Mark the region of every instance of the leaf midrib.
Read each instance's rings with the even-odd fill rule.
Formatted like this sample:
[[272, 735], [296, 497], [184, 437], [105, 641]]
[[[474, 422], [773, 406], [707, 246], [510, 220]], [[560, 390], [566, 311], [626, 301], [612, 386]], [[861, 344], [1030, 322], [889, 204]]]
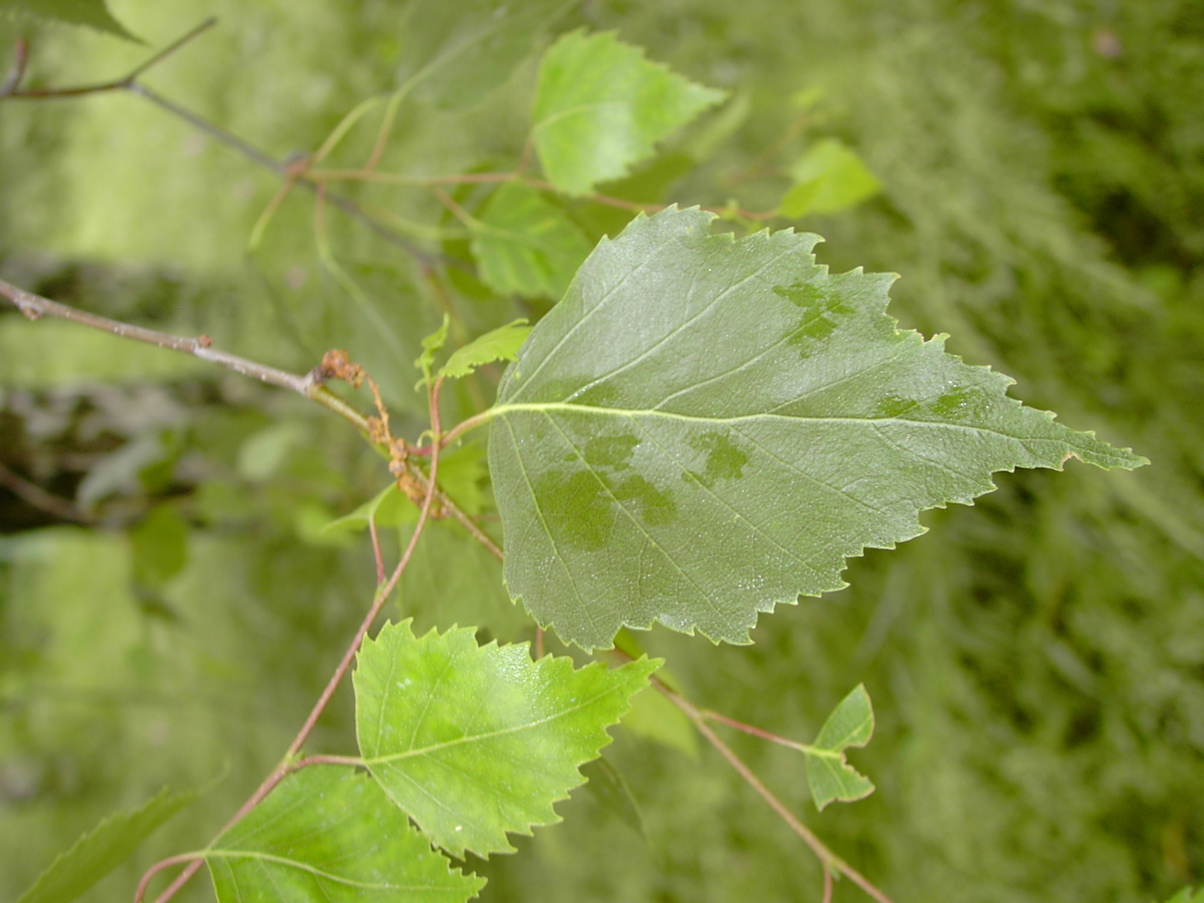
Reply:
[[916, 420], [898, 416], [874, 418], [870, 417], [831, 417], [791, 416], [766, 412], [730, 416], [692, 415], [647, 408], [641, 409], [614, 408], [558, 402], [512, 402], [495, 405], [489, 412], [491, 418], [503, 417], [511, 413], [538, 413], [546, 415], [550, 412], [586, 414], [598, 416], [630, 418], [649, 417], [675, 421], [708, 424], [734, 424], [763, 421], [778, 421], [792, 423], [805, 422], [817, 424], [853, 424], [880, 425], [886, 423], [904, 423], [917, 426], [957, 430], [979, 434], [988, 433], [1023, 442], [1042, 441], [1044, 437], [1027, 437], [1017, 436], [984, 426], [978, 426], [935, 420]]
[[542, 718], [481, 734], [469, 735], [456, 739], [433, 744], [425, 747], [377, 757], [365, 757], [363, 761], [368, 766], [385, 764], [437, 752], [468, 743], [486, 742], [503, 736], [537, 728], [561, 718], [575, 713], [593, 705], [616, 692], [616, 688], [609, 688], [589, 698], [574, 706], [568, 707]]

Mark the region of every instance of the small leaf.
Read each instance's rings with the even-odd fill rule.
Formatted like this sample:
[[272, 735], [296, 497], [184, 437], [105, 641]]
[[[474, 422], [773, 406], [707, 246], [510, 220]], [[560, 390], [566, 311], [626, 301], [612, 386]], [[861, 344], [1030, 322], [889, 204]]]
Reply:
[[480, 267], [482, 280], [499, 294], [516, 293], [527, 297], [540, 296], [560, 299], [580, 265], [589, 254], [592, 247], [580, 230], [560, 208], [546, 200], [540, 192], [519, 183], [506, 183], [491, 197], [480, 218], [470, 223], [473, 233], [472, 249]]
[[533, 115], [533, 140], [547, 178], [560, 190], [577, 195], [589, 193], [598, 182], [619, 178], [626, 173], [631, 165], [653, 155], [655, 144], [725, 97], [725, 92], [698, 85], [645, 58], [642, 49], [622, 43], [611, 33], [588, 35], [580, 30], [563, 35], [546, 53], [541, 64]]
[[0, 0], [0, 12], [28, 14], [49, 21], [55, 21], [72, 25], [82, 25], [132, 41], [141, 43], [139, 39], [126, 30], [110, 13], [104, 0]]
[[352, 532], [367, 529], [370, 522], [375, 521], [378, 528], [394, 527], [405, 523], [416, 522], [418, 516], [415, 507], [398, 488], [395, 483], [391, 482], [375, 496], [358, 506], [355, 510], [328, 523], [322, 528], [324, 532]]
[[444, 314], [441, 326], [433, 333], [423, 338], [421, 343], [422, 349], [420, 356], [415, 360], [415, 366], [423, 373], [423, 378], [418, 385], [431, 382], [431, 371], [435, 355], [440, 351], [446, 341], [450, 324], [450, 316]]
[[813, 745], [806, 749], [806, 768], [808, 782], [815, 805], [821, 810], [833, 800], [854, 801], [868, 796], [874, 789], [873, 783], [848, 764], [844, 754], [844, 749], [864, 747], [870, 740], [874, 727], [874, 719], [870, 699], [863, 685], [857, 685], [830, 714]]
[[479, 366], [498, 360], [513, 360], [530, 331], [525, 318], [519, 318], [510, 323], [492, 330], [478, 337], [453, 353], [439, 372], [443, 377], [460, 378], [469, 375]]
[[594, 758], [610, 740], [605, 730], [625, 714], [631, 698], [659, 663], [643, 659], [612, 670], [596, 662], [574, 671], [571, 659], [547, 656], [533, 663], [526, 645], [479, 647], [470, 629], [453, 629], [442, 635], [433, 631], [417, 640], [405, 622], [386, 626], [361, 649], [354, 678], [357, 733], [363, 758], [386, 792], [434, 842], [459, 858], [467, 850], [481, 856], [512, 850], [506, 832], [530, 834], [531, 827], [559, 821], [552, 804], [584, 781], [577, 767]]
[[267, 798], [204, 851], [219, 903], [363, 903], [461, 903], [476, 895], [486, 880], [451, 869], [449, 861], [435, 850], [388, 799], [375, 781], [344, 768], [314, 765], [288, 776]]
[[708, 233], [713, 214], [671, 208], [652, 217], [638, 216], [616, 240], [603, 240], [582, 267], [564, 299], [539, 322], [500, 382], [489, 435], [489, 463], [507, 551], [503, 572], [510, 594], [563, 639], [589, 649], [610, 646], [621, 626], [647, 628], [654, 622], [721, 641], [746, 644], [760, 611], [840, 588], [846, 560], [868, 548], [890, 548], [923, 532], [917, 512], [953, 502], [965, 503], [994, 488], [990, 474], [1019, 467], [1061, 468], [1070, 456], [1104, 467], [1136, 468], [1144, 459], [1055, 422], [1052, 414], [1026, 407], [1006, 395], [1009, 378], [945, 353], [943, 336], [926, 342], [917, 332], [900, 330], [885, 311], [891, 276], [854, 272], [832, 275], [811, 254], [818, 236], [763, 232], [741, 239]]
[[795, 182], [780, 204], [778, 214], [787, 217], [800, 217], [807, 213], [830, 214], [850, 208], [881, 191], [881, 184], [856, 153], [837, 139], [828, 138], [815, 143], [789, 170]]
[[836, 138], [825, 138], [815, 143], [790, 167], [789, 172], [795, 183], [781, 203], [778, 213], [784, 216], [801, 216], [807, 213], [834, 213], [851, 207], [881, 191], [881, 184], [857, 154]]
[[1172, 897], [1165, 903], [1204, 903], [1204, 888], [1193, 894], [1193, 888], [1188, 886], [1181, 889]]
[[[471, 515], [479, 514], [484, 503], [482, 485], [487, 472], [483, 463], [484, 452], [478, 445], [466, 444], [454, 451], [440, 456], [438, 485], [462, 510]], [[351, 512], [323, 524], [319, 531], [325, 533], [337, 533], [354, 532], [367, 529], [371, 520], [379, 530], [418, 522], [419, 508], [400, 490], [395, 482], [390, 482], [371, 499], [363, 503]]]
[[196, 794], [192, 792], [172, 794], [165, 788], [139, 808], [115, 814], [104, 820], [88, 834], [84, 835], [67, 851], [59, 855], [16, 903], [66, 903], [77, 898], [129, 857], [146, 838], [171, 817], [195, 800]]

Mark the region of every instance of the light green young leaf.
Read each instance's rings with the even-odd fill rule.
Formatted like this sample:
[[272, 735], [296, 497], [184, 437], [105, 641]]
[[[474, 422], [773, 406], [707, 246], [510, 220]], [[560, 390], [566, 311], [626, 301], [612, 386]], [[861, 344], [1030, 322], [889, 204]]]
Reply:
[[323, 532], [352, 532], [367, 529], [370, 523], [374, 521], [378, 528], [394, 527], [417, 520], [417, 512], [414, 506], [398, 488], [395, 483], [391, 482], [374, 497], [358, 506], [355, 510], [328, 523], [323, 528]]
[[447, 109], [461, 109], [477, 103], [508, 80], [517, 65], [537, 46], [544, 32], [572, 4], [572, 0], [524, 0], [520, 4], [502, 0], [417, 0], [406, 5], [406, 19], [398, 73], [402, 79], [415, 85], [420, 95]]
[[972, 499], [992, 489], [991, 473], [1021, 467], [1060, 468], [1072, 456], [1102, 467], [1136, 468], [1144, 459], [1056, 423], [1052, 416], [1006, 396], [1009, 378], [945, 353], [943, 336], [926, 342], [914, 331], [901, 331], [885, 312], [890, 275], [830, 274], [810, 253], [818, 238], [786, 231], [744, 238], [707, 234], [713, 214], [671, 208], [653, 217], [638, 217], [617, 239], [603, 241], [584, 264], [566, 297], [537, 325], [500, 383], [490, 434], [490, 467], [507, 549], [503, 576], [512, 595], [564, 639], [590, 649], [609, 646], [620, 626], [647, 628], [654, 622], [726, 642], [745, 643], [760, 611], [840, 588], [845, 560], [870, 548], [887, 548], [921, 533], [918, 511]]
[[415, 361], [415, 366], [423, 373], [423, 379], [419, 382], [419, 386], [431, 382], [431, 372], [435, 356], [442, 348], [447, 339], [450, 325], [450, 316], [444, 314], [442, 323], [438, 330], [422, 339], [422, 350], [420, 355]]
[[362, 757], [387, 794], [416, 822], [433, 842], [460, 858], [466, 850], [482, 856], [512, 849], [506, 832], [529, 834], [532, 827], [559, 821], [552, 804], [583, 782], [578, 766], [595, 758], [610, 739], [605, 731], [626, 713], [631, 695], [644, 686], [658, 662], [642, 659], [612, 670], [596, 662], [574, 671], [571, 659], [547, 656], [533, 663], [526, 645], [479, 647], [470, 629], [453, 629], [442, 635], [433, 631], [418, 639], [406, 623], [387, 625], [361, 649], [354, 677], [357, 731]]
[[[332, 533], [354, 532], [367, 529], [373, 520], [379, 530], [418, 522], [419, 508], [400, 490], [395, 482], [390, 482], [371, 499], [363, 503], [351, 512], [321, 525], [321, 532]], [[462, 510], [471, 515], [479, 514], [483, 504], [481, 484], [487, 472], [483, 462], [484, 452], [478, 445], [467, 445], [441, 456], [438, 479], [440, 487]]]
[[829, 138], [816, 142], [789, 170], [795, 183], [782, 200], [777, 213], [786, 217], [799, 217], [809, 213], [829, 214], [850, 208], [881, 191], [881, 184], [857, 154], [837, 139]]
[[869, 697], [863, 685], [857, 685], [831, 713], [814, 743], [806, 752], [806, 765], [807, 779], [815, 805], [821, 810], [833, 800], [854, 801], [868, 796], [874, 789], [873, 783], [848, 764], [843, 751], [849, 747], [860, 748], [869, 743], [874, 727], [874, 718]]
[[129, 857], [140, 844], [163, 823], [195, 800], [195, 792], [172, 794], [165, 788], [139, 808], [115, 814], [104, 820], [90, 832], [84, 835], [67, 851], [59, 855], [16, 903], [66, 903], [77, 898]]
[[140, 40], [126, 30], [110, 13], [104, 0], [0, 0], [0, 13], [19, 13], [28, 14], [45, 20], [90, 27], [132, 41]]
[[643, 49], [622, 43], [611, 33], [592, 34], [576, 31], [562, 36], [546, 53], [541, 64], [533, 115], [533, 139], [546, 176], [556, 187], [569, 194], [588, 194], [598, 182], [622, 177], [633, 164], [652, 155], [655, 144], [726, 96], [724, 92], [694, 84], [663, 66], [645, 59]]
[[1188, 886], [1178, 891], [1173, 897], [1166, 901], [1166, 903], [1204, 903], [1204, 888], [1197, 892], [1193, 893], [1192, 887]]
[[453, 378], [460, 378], [471, 374], [478, 366], [498, 360], [513, 360], [530, 331], [525, 318], [521, 318], [483, 334], [455, 351], [439, 371], [442, 376]]
[[404, 813], [391, 803], [374, 780], [344, 768], [313, 765], [287, 777], [260, 805], [218, 838], [204, 851], [219, 903], [364, 903], [461, 903], [475, 896], [486, 880], [451, 869], [447, 858], [432, 850], [427, 839], [410, 825]]
[[499, 294], [516, 293], [527, 297], [538, 296], [560, 299], [574, 275], [591, 250], [590, 244], [577, 226], [557, 207], [544, 198], [541, 193], [527, 186], [512, 182], [504, 185], [491, 197], [480, 218], [469, 223], [473, 231], [472, 251], [479, 264], [482, 281]]

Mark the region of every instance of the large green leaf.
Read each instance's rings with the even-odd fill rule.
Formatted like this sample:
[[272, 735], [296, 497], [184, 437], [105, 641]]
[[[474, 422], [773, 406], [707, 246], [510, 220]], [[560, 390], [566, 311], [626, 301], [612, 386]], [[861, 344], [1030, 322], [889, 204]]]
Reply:
[[889, 548], [922, 532], [918, 511], [971, 499], [993, 489], [990, 473], [1022, 467], [1060, 468], [1072, 456], [1105, 467], [1136, 467], [1145, 460], [1054, 422], [1053, 416], [1005, 396], [1009, 378], [945, 353], [942, 336], [926, 342], [914, 331], [900, 331], [885, 311], [890, 275], [830, 274], [810, 253], [819, 237], [786, 231], [734, 240], [730, 235], [708, 235], [711, 213], [670, 209], [650, 218], [639, 217], [615, 241], [603, 241], [583, 266], [564, 300], [538, 324], [500, 384], [490, 439], [490, 466], [505, 536], [507, 585], [542, 624], [553, 624], [560, 637], [587, 648], [608, 647], [621, 625], [645, 628], [656, 622], [723, 641], [744, 643], [760, 611], [839, 588], [846, 559], [868, 548]]
[[722, 100], [726, 93], [695, 84], [659, 64], [646, 60], [642, 49], [620, 42], [610, 33], [588, 35], [579, 30], [562, 36], [546, 53], [541, 65], [533, 116], [535, 146], [548, 179], [558, 188], [570, 194], [587, 194], [598, 182], [623, 177], [631, 165], [652, 155], [654, 145], [706, 109]]
[[532, 662], [526, 645], [479, 647], [470, 629], [453, 629], [442, 635], [433, 631], [418, 639], [406, 623], [385, 626], [375, 640], [364, 643], [354, 677], [357, 731], [362, 756], [387, 793], [440, 846], [459, 857], [467, 850], [480, 855], [512, 850], [506, 832], [529, 833], [532, 826], [559, 821], [552, 804], [584, 781], [578, 766], [595, 758], [610, 739], [605, 731], [627, 711], [630, 697], [644, 686], [657, 664], [644, 658], [610, 671], [599, 662], [574, 670], [571, 659], [548, 657]]
[[382, 792], [375, 781], [344, 768], [312, 766], [286, 778], [259, 806], [218, 838], [204, 853], [220, 903], [365, 903], [460, 903], [473, 897], [486, 881], [450, 869], [448, 859], [431, 849], [428, 842]]
[[115, 814], [101, 822], [95, 829], [83, 836], [67, 851], [59, 855], [19, 899], [17, 903], [67, 903], [81, 895], [131, 855], [138, 846], [161, 825], [196, 798], [193, 792], [171, 794], [166, 788], [137, 809]]

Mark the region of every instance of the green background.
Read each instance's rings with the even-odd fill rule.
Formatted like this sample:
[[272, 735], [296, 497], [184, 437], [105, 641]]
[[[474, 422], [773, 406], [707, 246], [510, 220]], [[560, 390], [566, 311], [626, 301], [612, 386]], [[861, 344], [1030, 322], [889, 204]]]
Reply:
[[[975, 505], [927, 514], [928, 536], [851, 563], [846, 591], [762, 618], [751, 647], [724, 647], [658, 630], [642, 638], [698, 704], [806, 741], [835, 703], [864, 681], [879, 719], [873, 742], [849, 757], [879, 788], [868, 800], [813, 812], [799, 755], [735, 736], [731, 743], [811, 827], [897, 901], [1154, 900], [1204, 878], [1204, 420], [1204, 119], [1204, 31], [1196, 2], [1101, 2], [582, 2], [551, 27], [610, 29], [695, 81], [732, 92], [732, 101], [685, 132], [643, 184], [671, 186], [643, 200], [772, 209], [791, 185], [785, 173], [811, 143], [835, 136], [855, 150], [883, 187], [862, 206], [796, 223], [825, 236], [821, 263], [901, 273], [890, 311], [909, 327], [950, 334], [949, 349], [1016, 377], [1015, 396], [1152, 460], [1134, 475], [1086, 468], [999, 476], [1000, 489]], [[15, 898], [59, 850], [116, 808], [137, 805], [164, 784], [208, 790], [87, 899], [127, 899], [143, 869], [159, 857], [202, 846], [275, 763], [321, 688], [371, 596], [372, 556], [363, 538], [319, 531], [383, 485], [381, 463], [329, 413], [197, 362], [9, 312], [0, 314], [0, 463], [93, 510], [100, 528], [72, 527], [0, 490], [0, 898]], [[253, 255], [246, 240], [278, 179], [133, 95], [70, 100], [0, 102], [0, 277], [53, 298], [159, 329], [213, 335], [218, 346], [303, 373], [330, 346], [345, 346], [380, 379], [406, 431], [418, 344], [440, 316], [406, 255], [331, 215], [333, 253], [357, 290], [318, 260], [309, 198], [290, 197]], [[627, 730], [606, 753], [628, 782], [645, 819], [642, 837], [584, 790], [558, 808], [566, 822], [517, 840], [518, 854], [468, 864], [489, 878], [484, 901], [818, 899], [819, 865], [708, 747], [692, 756]], [[406, 3], [181, 2], [112, 2], [117, 19], [155, 48], [215, 13], [220, 26], [149, 73], [146, 83], [277, 157], [316, 147], [355, 103], [395, 87], [418, 29]], [[445, 110], [421, 95], [404, 105], [381, 169], [423, 175], [512, 166], [529, 128], [534, 57], [479, 105]], [[528, 638], [499, 595], [491, 562], [428, 555], [401, 600], [419, 624], [484, 623], [483, 637]], [[149, 49], [80, 29], [0, 20], [0, 48], [31, 38], [31, 81], [60, 85], [115, 77], [144, 59]], [[467, 276], [454, 275], [458, 338], [542, 309], [492, 297]], [[411, 223], [417, 242], [449, 224], [423, 191], [347, 189]], [[324, 720], [309, 749], [353, 751], [349, 690]], [[371, 130], [357, 131], [337, 159], [355, 167], [371, 142]], [[614, 231], [597, 211], [577, 210], [581, 222]], [[178, 899], [207, 899], [203, 880]], [[842, 881], [836, 900], [865, 899]]]

